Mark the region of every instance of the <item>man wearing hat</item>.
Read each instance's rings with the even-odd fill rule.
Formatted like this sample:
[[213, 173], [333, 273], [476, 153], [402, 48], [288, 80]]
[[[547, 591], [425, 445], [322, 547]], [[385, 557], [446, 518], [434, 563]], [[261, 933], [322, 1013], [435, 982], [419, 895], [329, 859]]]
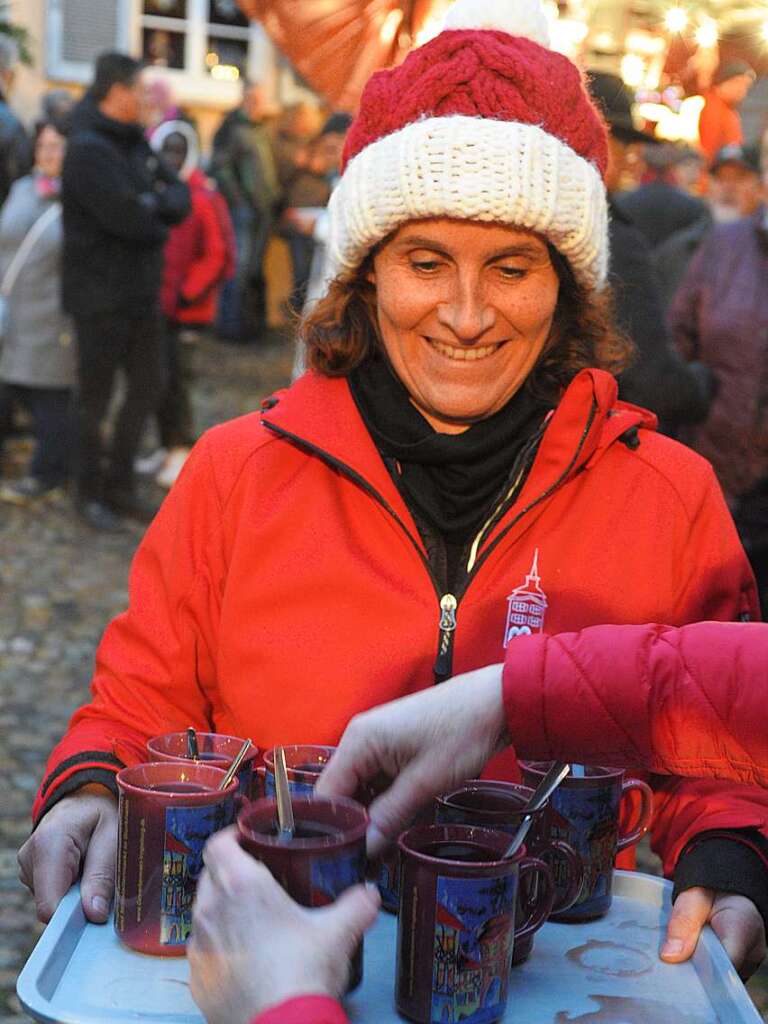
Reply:
[[601, 71], [591, 71], [588, 76], [589, 90], [599, 105], [609, 126], [609, 165], [605, 180], [608, 189], [610, 254], [609, 275], [614, 294], [616, 320], [638, 348], [637, 361], [620, 377], [620, 394], [623, 399], [648, 408], [658, 415], [663, 430], [672, 431], [680, 424], [697, 422], [706, 415], [709, 398], [709, 374], [697, 363], [685, 363], [671, 345], [662, 310], [659, 285], [652, 262], [650, 246], [641, 232], [621, 208], [617, 200], [622, 179], [641, 145], [654, 144], [653, 140], [635, 125], [633, 117], [633, 95], [618, 75]]
[[737, 108], [745, 98], [755, 81], [755, 72], [745, 61], [735, 60], [722, 63], [716, 70], [711, 87], [705, 95], [705, 102], [700, 114], [698, 129], [701, 148], [710, 163], [719, 151], [724, 146], [741, 144], [743, 140], [741, 121]]
[[758, 148], [729, 145], [719, 150], [709, 169], [707, 198], [708, 208], [706, 215], [689, 226], [676, 231], [653, 251], [653, 258], [660, 283], [663, 309], [668, 310], [684, 278], [690, 262], [714, 224], [730, 223], [744, 217], [751, 217], [761, 204], [763, 196]]

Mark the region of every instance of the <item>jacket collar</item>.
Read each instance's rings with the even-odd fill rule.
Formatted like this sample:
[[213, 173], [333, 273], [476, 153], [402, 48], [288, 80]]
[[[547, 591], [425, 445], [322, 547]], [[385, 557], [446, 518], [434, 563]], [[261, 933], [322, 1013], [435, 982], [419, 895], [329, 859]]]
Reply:
[[[377, 491], [418, 536], [409, 513], [357, 409], [345, 378], [325, 378], [309, 371], [287, 389], [277, 392], [262, 404], [262, 420], [268, 428], [312, 449], [352, 473]], [[604, 370], [585, 369], [576, 376], [564, 393], [547, 426], [532, 468], [515, 506], [522, 508], [558, 487], [585, 467], [596, 463], [607, 449], [624, 435], [630, 435], [640, 427], [655, 429], [657, 418], [646, 410], [618, 401], [616, 380]]]

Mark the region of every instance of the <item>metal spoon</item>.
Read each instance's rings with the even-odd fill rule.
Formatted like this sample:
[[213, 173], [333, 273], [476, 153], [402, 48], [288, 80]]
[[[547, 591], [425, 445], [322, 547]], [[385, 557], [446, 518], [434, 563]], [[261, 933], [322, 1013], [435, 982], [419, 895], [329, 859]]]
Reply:
[[504, 855], [504, 859], [514, 856], [524, 841], [533, 823], [535, 813], [542, 807], [550, 796], [568, 774], [570, 770], [570, 765], [555, 762], [547, 772], [533, 794], [525, 808], [525, 815], [520, 825]]
[[246, 739], [227, 771], [224, 778], [218, 787], [219, 790], [225, 790], [231, 783], [240, 767], [252, 744], [250, 739]]
[[194, 760], [199, 760], [199, 752], [197, 738], [195, 730], [192, 726], [187, 728], [187, 757]]
[[274, 757], [275, 781], [278, 816], [279, 833], [278, 838], [280, 842], [287, 843], [293, 839], [295, 824], [288, 781], [284, 747], [280, 746], [275, 748]]
[[532, 813], [542, 808], [549, 797], [565, 778], [568, 774], [571, 768], [570, 764], [554, 762], [535, 790], [524, 810], [528, 813]]

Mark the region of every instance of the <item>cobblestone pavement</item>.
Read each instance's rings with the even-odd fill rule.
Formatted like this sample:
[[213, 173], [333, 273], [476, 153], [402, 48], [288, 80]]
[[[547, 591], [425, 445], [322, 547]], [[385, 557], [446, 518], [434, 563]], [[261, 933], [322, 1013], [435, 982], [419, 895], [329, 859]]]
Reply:
[[[14, 993], [15, 979], [42, 929], [36, 922], [33, 901], [17, 880], [16, 851], [28, 834], [30, 806], [49, 751], [64, 729], [69, 716], [86, 694], [96, 644], [107, 621], [126, 605], [128, 564], [142, 532], [138, 528], [121, 536], [101, 536], [78, 524], [65, 503], [32, 513], [0, 505], [0, 771], [3, 777], [0, 802], [0, 1024], [17, 1024], [26, 1020]], [[277, 338], [259, 349], [244, 349], [202, 340], [194, 349], [197, 381], [194, 396], [197, 423], [201, 429], [257, 408], [259, 399], [287, 381], [292, 355], [289, 345]], [[764, 971], [750, 983], [750, 990], [768, 1022], [768, 971]], [[652, 857], [645, 851], [642, 860], [645, 870], [654, 870]]]

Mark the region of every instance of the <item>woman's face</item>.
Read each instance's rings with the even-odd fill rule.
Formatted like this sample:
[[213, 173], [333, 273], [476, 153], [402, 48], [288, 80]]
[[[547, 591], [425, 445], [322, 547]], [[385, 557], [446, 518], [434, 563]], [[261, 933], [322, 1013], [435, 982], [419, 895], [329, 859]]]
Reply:
[[536, 363], [547, 341], [558, 297], [558, 278], [544, 240], [529, 231], [478, 222], [438, 218], [407, 222], [376, 254], [371, 279], [376, 288], [378, 320], [384, 347], [395, 370], [417, 408], [437, 432], [458, 433], [499, 410], [518, 391]]
[[44, 175], [55, 178], [60, 176], [65, 152], [66, 140], [53, 126], [47, 125], [41, 131], [36, 143], [35, 154], [35, 165], [37, 170]]

